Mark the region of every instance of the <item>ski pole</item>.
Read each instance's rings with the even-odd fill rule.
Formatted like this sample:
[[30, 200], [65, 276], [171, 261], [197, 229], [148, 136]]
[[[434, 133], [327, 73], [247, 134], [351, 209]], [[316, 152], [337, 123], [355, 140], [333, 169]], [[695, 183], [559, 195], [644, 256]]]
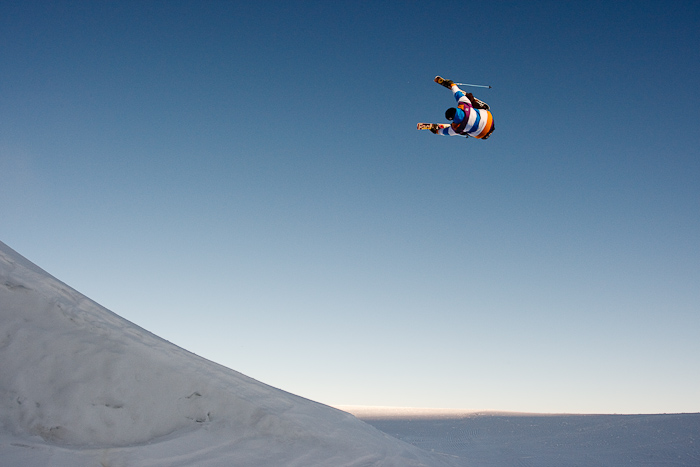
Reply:
[[455, 83], [453, 84], [464, 86], [478, 87], [483, 88], [487, 88], [491, 89], [493, 87], [489, 85], [467, 84], [469, 83]]

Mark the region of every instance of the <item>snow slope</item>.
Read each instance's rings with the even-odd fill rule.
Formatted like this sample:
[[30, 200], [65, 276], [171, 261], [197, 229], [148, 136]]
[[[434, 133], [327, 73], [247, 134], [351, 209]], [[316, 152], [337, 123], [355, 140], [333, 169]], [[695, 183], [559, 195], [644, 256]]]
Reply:
[[0, 457], [2, 465], [51, 466], [221, 466], [238, 465], [271, 466], [368, 466], [448, 466], [447, 460], [389, 436], [346, 413], [278, 390], [190, 353], [130, 323], [63, 284], [0, 242]]

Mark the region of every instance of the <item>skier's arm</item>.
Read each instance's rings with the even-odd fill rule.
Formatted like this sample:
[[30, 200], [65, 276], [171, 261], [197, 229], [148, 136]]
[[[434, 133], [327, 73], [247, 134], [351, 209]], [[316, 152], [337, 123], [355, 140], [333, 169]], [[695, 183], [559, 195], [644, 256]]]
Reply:
[[471, 106], [471, 102], [464, 92], [456, 85], [454, 83], [451, 88], [451, 90], [454, 96], [457, 103], [464, 102], [468, 102]]
[[446, 136], [455, 136], [460, 135], [455, 132], [452, 128], [450, 124], [432, 124], [430, 130], [434, 134]]
[[444, 136], [461, 136], [460, 134], [456, 132], [452, 129], [451, 125], [445, 125], [444, 127], [439, 129], [436, 134]]
[[459, 133], [455, 132], [452, 128], [450, 124], [442, 123], [417, 123], [417, 130], [430, 130], [433, 134], [445, 136], [466, 136]]

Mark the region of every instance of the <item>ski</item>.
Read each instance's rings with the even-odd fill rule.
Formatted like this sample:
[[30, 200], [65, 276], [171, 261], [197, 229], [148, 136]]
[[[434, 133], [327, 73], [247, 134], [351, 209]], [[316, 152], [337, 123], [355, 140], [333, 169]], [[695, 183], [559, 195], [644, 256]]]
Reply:
[[450, 124], [446, 124], [426, 123], [418, 123], [417, 125], [417, 129], [420, 130], [434, 130], [436, 131], [450, 126]]
[[468, 93], [468, 97], [472, 103], [473, 107], [477, 109], [479, 109], [490, 110], [490, 106], [484, 102], [480, 100], [475, 97], [470, 93]]
[[451, 89], [451, 87], [454, 83], [450, 80], [447, 80], [437, 75], [434, 79], [435, 82], [447, 88], [447, 89]]

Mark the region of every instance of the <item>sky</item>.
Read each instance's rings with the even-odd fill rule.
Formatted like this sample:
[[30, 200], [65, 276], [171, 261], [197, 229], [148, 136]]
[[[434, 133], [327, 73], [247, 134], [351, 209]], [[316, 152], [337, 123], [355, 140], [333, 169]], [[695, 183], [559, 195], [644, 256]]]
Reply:
[[[700, 9], [695, 1], [330, 2], [131, 2], [5, 1], [0, 4], [0, 240], [64, 282], [123, 317], [188, 350], [271, 385], [325, 404], [423, 407], [558, 413], [671, 413], [700, 411], [700, 114]], [[444, 122], [444, 110], [455, 103], [449, 91], [432, 82], [436, 74], [459, 82], [491, 85], [492, 89], [464, 88], [490, 104], [497, 129], [488, 141], [440, 136], [414, 129], [417, 122]]]

